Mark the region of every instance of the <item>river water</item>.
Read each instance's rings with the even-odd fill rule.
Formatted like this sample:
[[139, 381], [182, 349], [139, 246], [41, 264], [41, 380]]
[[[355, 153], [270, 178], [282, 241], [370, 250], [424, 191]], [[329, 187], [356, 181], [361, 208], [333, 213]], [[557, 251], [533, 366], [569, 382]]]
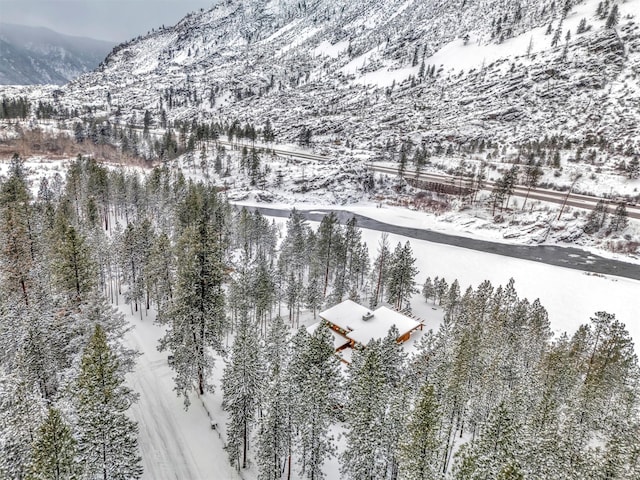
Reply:
[[[320, 222], [324, 216], [333, 211], [342, 225], [355, 216], [359, 227], [378, 231], [391, 233], [411, 238], [505, 256], [594, 273], [619, 276], [636, 280], [640, 280], [640, 265], [612, 259], [608, 259], [577, 248], [539, 245], [518, 245], [506, 244], [441, 233], [429, 230], [399, 226], [386, 223], [344, 210], [315, 209], [310, 211], [299, 210], [307, 220]], [[261, 207], [250, 207], [266, 216], [287, 217], [291, 214], [289, 210]]]

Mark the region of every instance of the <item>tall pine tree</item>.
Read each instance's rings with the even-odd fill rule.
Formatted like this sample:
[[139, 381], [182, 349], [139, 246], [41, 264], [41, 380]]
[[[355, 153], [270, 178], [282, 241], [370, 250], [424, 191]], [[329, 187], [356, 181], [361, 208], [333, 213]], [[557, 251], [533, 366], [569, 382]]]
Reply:
[[125, 384], [124, 373], [116, 356], [108, 345], [105, 330], [97, 324], [82, 357], [80, 373], [77, 382], [77, 393], [76, 397], [79, 435], [79, 459], [83, 469], [84, 478], [108, 480], [126, 480], [140, 478], [142, 474], [141, 458], [138, 450], [137, 439], [138, 425], [128, 417], [126, 413], [136, 396]]
[[69, 426], [64, 420], [59, 410], [53, 408], [49, 408], [48, 414], [39, 431], [33, 446], [32, 459], [27, 480], [73, 480], [79, 477], [80, 470], [76, 458], [76, 443]]
[[280, 317], [276, 317], [268, 333], [265, 343], [263, 356], [266, 364], [268, 382], [264, 391], [258, 439], [258, 449], [257, 458], [260, 480], [275, 480], [281, 478], [292, 448], [293, 424], [292, 408], [293, 409], [292, 387], [287, 375], [287, 367], [289, 360], [289, 342], [288, 329]]
[[263, 372], [257, 326], [252, 324], [247, 317], [246, 310], [240, 313], [240, 322], [233, 345], [230, 362], [225, 368], [222, 381], [223, 397], [223, 407], [229, 414], [230, 419], [228, 425], [227, 443], [226, 448], [232, 465], [236, 465], [238, 469], [247, 467], [247, 457], [250, 432], [254, 423], [259, 403], [263, 380]]

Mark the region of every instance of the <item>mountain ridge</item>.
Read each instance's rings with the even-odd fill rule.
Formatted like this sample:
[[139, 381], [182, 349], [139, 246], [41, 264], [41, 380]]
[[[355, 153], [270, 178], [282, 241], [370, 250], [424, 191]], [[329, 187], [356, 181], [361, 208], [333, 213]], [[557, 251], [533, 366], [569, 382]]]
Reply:
[[[640, 91], [638, 79], [640, 74], [640, 0], [555, 2], [551, 0], [464, 0], [454, 3], [443, 1], [391, 0], [375, 3], [359, 0], [353, 2], [270, 0], [243, 2], [227, 0], [206, 11], [191, 12], [173, 27], [162, 28], [116, 46], [95, 71], [87, 73], [55, 92], [54, 102], [58, 111], [81, 112], [84, 120], [142, 127], [143, 119], [162, 129], [213, 122], [222, 134], [235, 124], [261, 126], [270, 120], [279, 143], [298, 143], [303, 134], [327, 154], [356, 161], [383, 160], [399, 161], [404, 157], [441, 158], [446, 170], [478, 168], [481, 161], [502, 162], [502, 171], [511, 164], [532, 161], [547, 168], [569, 188], [571, 172], [586, 174], [596, 183], [600, 172], [624, 181], [626, 165], [640, 157]], [[34, 100], [51, 101], [50, 94], [39, 90]], [[145, 155], [154, 147], [148, 142]], [[472, 166], [465, 160], [474, 155]]]
[[0, 84], [9, 85], [53, 84], [62, 85], [67, 83], [78, 76], [97, 67], [114, 45], [109, 42], [84, 37], [65, 35], [44, 27], [35, 27], [6, 23], [0, 23]]
[[[402, 125], [412, 124], [433, 129], [431, 116], [418, 113], [419, 109], [436, 107], [441, 99], [415, 100], [423, 96], [456, 93], [459, 86], [468, 87], [467, 106], [482, 98], [481, 91], [491, 87], [469, 85], [474, 72], [447, 72], [428, 61], [443, 47], [464, 37], [480, 44], [500, 44], [551, 24], [550, 29], [573, 33], [573, 38], [533, 54], [539, 60], [523, 61], [524, 53], [504, 57], [482, 67], [482, 77], [498, 76], [497, 83], [509, 83], [526, 68], [526, 77], [539, 85], [550, 78], [550, 84], [562, 82], [549, 70], [568, 71], [582, 78], [582, 83], [574, 82], [583, 91], [605, 89], [626, 69], [637, 76], [638, 38], [635, 20], [622, 20], [621, 32], [630, 24], [628, 42], [616, 30], [603, 28], [604, 20], [587, 18], [595, 28], [578, 35], [561, 26], [565, 23], [578, 23], [570, 8], [566, 18], [553, 2], [531, 0], [518, 4], [496, 0], [483, 2], [460, 2], [472, 10], [456, 12], [449, 2], [402, 2], [394, 0], [373, 5], [368, 2], [349, 2], [340, 9], [328, 1], [307, 2], [305, 10], [295, 2], [225, 2], [206, 12], [190, 14], [174, 26], [119, 46], [107, 57], [98, 70], [75, 80], [69, 87], [70, 95], [79, 98], [85, 89], [111, 91], [112, 100], [130, 111], [151, 109], [157, 117], [164, 110], [168, 119], [231, 118], [231, 109], [264, 121], [274, 104], [290, 107], [313, 91], [332, 100], [348, 99], [348, 105], [339, 106], [344, 114], [385, 104], [385, 96], [410, 111]], [[366, 74], [385, 71], [395, 72], [404, 69], [390, 94], [383, 88], [367, 88]], [[500, 123], [501, 118], [514, 119], [514, 113], [495, 108], [475, 112], [475, 121]], [[427, 82], [417, 81], [423, 59], [435, 71]], [[494, 10], [494, 26], [482, 25], [476, 18]], [[294, 139], [293, 125], [284, 123], [281, 127], [285, 139]], [[306, 108], [306, 115], [331, 117], [331, 112]], [[409, 88], [398, 86], [412, 77], [416, 83]], [[570, 57], [564, 66], [560, 59], [565, 49]], [[527, 86], [517, 85], [511, 92], [522, 93]], [[343, 50], [323, 53], [342, 43]], [[325, 125], [328, 134], [337, 134], [336, 129]], [[634, 121], [628, 132], [637, 133], [637, 125]], [[302, 124], [303, 117], [299, 115], [292, 124]], [[510, 72], [504, 64], [512, 59], [513, 65]], [[600, 63], [591, 68], [587, 63], [593, 59]], [[449, 119], [453, 132], [460, 126]], [[455, 23], [459, 25], [448, 33], [445, 29]], [[605, 55], [600, 55], [598, 48], [611, 50]], [[406, 100], [413, 100], [415, 108], [408, 108]], [[536, 92], [536, 101], [548, 94]], [[496, 28], [496, 18], [500, 18], [502, 27]], [[635, 1], [619, 4], [629, 7]], [[631, 44], [633, 59], [628, 58]]]

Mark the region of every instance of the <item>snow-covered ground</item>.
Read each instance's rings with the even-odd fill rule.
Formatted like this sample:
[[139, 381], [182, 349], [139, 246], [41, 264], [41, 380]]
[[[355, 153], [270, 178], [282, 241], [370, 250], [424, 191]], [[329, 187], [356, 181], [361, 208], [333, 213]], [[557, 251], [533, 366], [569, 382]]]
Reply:
[[[130, 376], [130, 384], [140, 395], [140, 400], [132, 409], [132, 415], [140, 424], [139, 440], [147, 479], [192, 479], [196, 480], [241, 478], [229, 465], [227, 455], [223, 449], [227, 415], [221, 409], [221, 389], [205, 394], [204, 399], [209, 415], [198, 398], [194, 397], [188, 411], [184, 410], [183, 403], [173, 390], [172, 372], [167, 364], [167, 352], [158, 352], [156, 346], [163, 329], [153, 324], [153, 313], [141, 320], [138, 314], [132, 315], [127, 305], [121, 305], [120, 309], [135, 327], [127, 336], [127, 344], [141, 352], [135, 371]], [[611, 276], [594, 276], [579, 271], [417, 240], [410, 240], [420, 273], [416, 279], [419, 286], [427, 276], [445, 277], [449, 283], [458, 278], [462, 290], [488, 279], [496, 286], [505, 284], [513, 277], [519, 295], [531, 299], [539, 298], [548, 311], [552, 328], [556, 334], [567, 331], [571, 336], [580, 324], [587, 323], [591, 315], [600, 310], [608, 311], [625, 323], [635, 341], [640, 341], [640, 282]], [[412, 301], [413, 312], [430, 328], [437, 329], [442, 319], [442, 313], [416, 293]], [[374, 257], [380, 236], [380, 232], [363, 229], [362, 235]], [[326, 463], [324, 470], [330, 480], [340, 478], [338, 458], [333, 458]], [[214, 383], [218, 385], [225, 364], [218, 358], [214, 371]], [[314, 322], [311, 312], [302, 312], [301, 323], [307, 325]], [[242, 478], [256, 478], [255, 466], [242, 472]], [[408, 239], [390, 233], [389, 238], [392, 246]], [[340, 446], [343, 442], [338, 426], [332, 430]], [[284, 234], [286, 218], [274, 218]], [[217, 431], [210, 428], [211, 420], [219, 425]], [[313, 228], [317, 227], [317, 222], [310, 222]]]
[[[126, 336], [127, 346], [138, 350], [142, 355], [138, 358], [134, 372], [128, 376], [129, 385], [140, 395], [139, 401], [131, 407], [131, 415], [138, 422], [140, 429], [138, 437], [144, 470], [144, 479], [153, 480], [163, 480], [186, 479], [196, 480], [241, 478], [229, 464], [228, 457], [223, 448], [223, 441], [216, 431], [212, 430], [205, 410], [198, 398], [193, 398], [189, 409], [185, 411], [183, 401], [173, 390], [173, 373], [167, 362], [167, 352], [157, 352], [158, 341], [163, 332], [162, 328], [153, 324], [154, 318], [153, 312], [141, 321], [138, 314], [132, 315], [128, 305], [120, 305], [119, 309], [127, 318], [134, 327]], [[216, 369], [221, 369], [222, 365], [217, 365]]]
[[[581, 324], [588, 323], [591, 316], [599, 310], [615, 314], [617, 319], [625, 323], [638, 349], [640, 345], [640, 281], [613, 276], [593, 275], [577, 270], [554, 266], [446, 245], [411, 239], [399, 235], [389, 234], [389, 241], [392, 248], [399, 242], [410, 241], [419, 272], [416, 279], [419, 288], [427, 277], [444, 277], [449, 283], [458, 278], [462, 293], [469, 286], [475, 287], [485, 280], [490, 280], [495, 287], [506, 284], [514, 277], [516, 289], [521, 297], [525, 297], [532, 301], [538, 297], [548, 312], [552, 330], [557, 333], [566, 332], [572, 335]], [[425, 303], [420, 294], [416, 294], [411, 302], [416, 314], [437, 328], [441, 316], [420, 305]], [[380, 232], [362, 228], [362, 236], [369, 248], [371, 258], [375, 258]], [[278, 223], [284, 226], [286, 219], [272, 217]], [[308, 222], [316, 228], [318, 222]]]
[[[135, 327], [127, 336], [128, 345], [142, 353], [130, 380], [131, 387], [140, 394], [140, 400], [130, 411], [140, 426], [139, 438], [146, 479], [182, 479], [239, 478], [234, 469], [229, 466], [227, 454], [223, 449], [226, 427], [226, 414], [221, 407], [221, 390], [204, 395], [204, 405], [196, 396], [188, 412], [173, 390], [172, 372], [168, 365], [166, 352], [158, 352], [156, 347], [163, 328], [154, 325], [152, 314], [142, 320], [136, 315], [131, 315], [128, 306], [121, 306], [121, 310]], [[552, 328], [556, 334], [566, 331], [571, 334], [597, 311], [604, 310], [615, 314], [627, 327], [635, 343], [640, 342], [640, 282], [611, 276], [589, 275], [584, 272], [418, 240], [410, 239], [420, 273], [416, 278], [419, 288], [426, 277], [444, 277], [449, 283], [458, 278], [462, 290], [488, 279], [496, 286], [505, 284], [513, 277], [519, 295], [533, 300], [538, 297], [548, 311]], [[336, 192], [327, 190], [309, 194], [294, 194], [290, 189], [301, 176], [325, 178], [344, 167], [340, 165], [324, 165], [320, 162], [297, 163], [291, 160], [274, 158], [271, 166], [286, 171], [285, 183], [281, 189], [274, 189], [270, 192], [279, 202], [264, 203], [256, 200], [256, 194], [239, 179], [237, 188], [227, 193], [249, 197], [236, 204], [265, 206], [287, 209], [293, 206], [307, 210], [345, 209], [393, 225], [431, 229], [446, 233], [509, 243], [527, 243], [527, 237], [506, 238], [503, 228], [489, 228], [467, 211], [452, 211], [437, 215], [367, 200], [339, 205], [334, 202]], [[32, 191], [36, 194], [41, 176], [53, 177], [57, 172], [64, 178], [67, 161], [51, 161], [45, 158], [31, 158], [25, 164], [31, 173]], [[434, 309], [417, 293], [412, 300], [413, 313], [435, 331], [441, 322], [442, 312]], [[362, 236], [369, 246], [371, 259], [375, 257], [380, 232], [365, 229]], [[338, 460], [334, 457], [324, 466], [328, 478], [340, 478]], [[225, 364], [219, 358], [214, 371], [214, 384], [218, 385]], [[361, 194], [349, 184], [345, 184], [343, 194], [355, 199]], [[242, 478], [255, 478], [257, 474], [254, 466], [242, 472]], [[303, 312], [301, 322], [306, 325], [313, 323], [311, 312]], [[406, 241], [407, 237], [388, 235], [391, 245]], [[200, 172], [185, 168], [185, 173], [198, 179], [202, 178]], [[275, 218], [283, 233], [286, 218]], [[1, 162], [0, 174], [5, 174], [9, 163]], [[220, 428], [211, 430], [209, 415]], [[640, 222], [633, 222], [633, 231], [637, 233]], [[333, 432], [339, 438], [340, 429], [338, 425]]]

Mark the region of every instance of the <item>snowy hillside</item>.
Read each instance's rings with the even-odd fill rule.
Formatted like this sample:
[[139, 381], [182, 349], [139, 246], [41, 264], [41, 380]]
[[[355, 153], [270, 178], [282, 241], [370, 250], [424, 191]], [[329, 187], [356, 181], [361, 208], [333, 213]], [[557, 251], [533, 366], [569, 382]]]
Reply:
[[[463, 145], [479, 138], [511, 145], [557, 135], [579, 144], [603, 142], [637, 154], [639, 92], [637, 77], [640, 66], [639, 0], [608, 2], [599, 8], [596, 0], [560, 2], [533, 0], [514, 2], [505, 0], [344, 2], [322, 0], [313, 2], [269, 1], [226, 1], [209, 11], [190, 14], [175, 26], [116, 47], [98, 71], [88, 74], [68, 86], [63, 104], [95, 106], [99, 111], [107, 109], [106, 96], [111, 95], [111, 113], [117, 106], [138, 124], [148, 108], [157, 122], [164, 111], [168, 119], [195, 119], [250, 120], [260, 125], [270, 117], [281, 140], [295, 140], [302, 124], [311, 127], [316, 141], [349, 142], [378, 153], [389, 140], [412, 139], [414, 143]], [[617, 21], [607, 27], [614, 3], [618, 10]]]
[[6, 96], [27, 94], [33, 102], [49, 102], [67, 120], [71, 111], [88, 122], [141, 126], [147, 117], [152, 127], [177, 129], [186, 124], [215, 122], [223, 136], [235, 125], [260, 127], [271, 121], [277, 144], [298, 142], [306, 132], [309, 146], [335, 160], [361, 164], [381, 160], [398, 163], [403, 155], [415, 164], [420, 156], [426, 168], [472, 176], [483, 161], [500, 174], [514, 163], [534, 162], [544, 170], [543, 183], [550, 188], [568, 189], [574, 175], [582, 175], [578, 192], [637, 201], [638, 188], [629, 165], [640, 160], [639, 134], [640, 0], [506, 1], [502, 0], [346, 2], [316, 1], [225, 1], [210, 10], [189, 14], [179, 23], [117, 46], [96, 71], [85, 75], [58, 91], [1, 89]]
[[[424, 192], [395, 180], [392, 169], [401, 163], [411, 169], [496, 182], [519, 164], [518, 185], [525, 185], [530, 168], [540, 168], [538, 187], [626, 202], [633, 207], [640, 199], [640, 89], [637, 84], [640, 67], [640, 0], [555, 2], [543, 0], [515, 2], [493, 0], [473, 1], [298, 2], [284, 1], [222, 2], [210, 10], [191, 13], [174, 27], [164, 28], [115, 47], [98, 69], [57, 90], [2, 88], [7, 97], [27, 95], [33, 102], [49, 103], [59, 126], [80, 141], [86, 137], [148, 159], [170, 160], [186, 152], [185, 163], [214, 163], [225, 156], [217, 152], [219, 137], [243, 141], [249, 128], [255, 136], [244, 145], [283, 149], [285, 155], [260, 155], [260, 182], [249, 176], [240, 159], [208, 178], [227, 190], [231, 186], [242, 199], [258, 184], [262, 197], [284, 203], [302, 202], [352, 204], [363, 199], [411, 204]], [[553, 216], [542, 207], [525, 218], [513, 218], [514, 229], [527, 230], [530, 242], [539, 239]], [[587, 211], [568, 211], [577, 227], [560, 228], [560, 242], [577, 243]], [[487, 209], [485, 227], [513, 240], [515, 234], [495, 219], [495, 208]], [[291, 161], [286, 152], [310, 150], [323, 156]], [[274, 126], [271, 141], [255, 143], [269, 121]], [[462, 212], [469, 204], [464, 201], [453, 213], [462, 224], [474, 221]], [[509, 209], [524, 206], [523, 200], [505, 203]], [[637, 240], [635, 233], [621, 232], [632, 243]], [[376, 178], [366, 177], [373, 163]], [[487, 199], [481, 195], [479, 205], [486, 207]], [[165, 156], [172, 141], [176, 147]], [[596, 241], [607, 245], [608, 237]]]

